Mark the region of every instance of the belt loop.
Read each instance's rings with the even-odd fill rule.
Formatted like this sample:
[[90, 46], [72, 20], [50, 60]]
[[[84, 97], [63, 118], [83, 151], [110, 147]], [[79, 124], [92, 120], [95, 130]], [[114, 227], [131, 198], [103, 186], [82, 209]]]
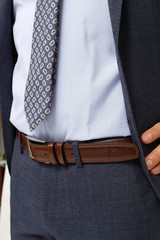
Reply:
[[20, 154], [23, 154], [24, 152], [23, 146], [22, 145], [21, 132], [19, 130], [19, 136], [20, 150]]
[[56, 144], [57, 150], [56, 148], [57, 152], [56, 150], [57, 154], [57, 160], [59, 164], [63, 165], [67, 164], [65, 162], [63, 150], [64, 144], [63, 142], [59, 142]]
[[78, 141], [73, 141], [72, 143], [73, 151], [76, 162], [78, 168], [81, 168], [82, 166], [82, 164], [79, 151], [78, 145]]

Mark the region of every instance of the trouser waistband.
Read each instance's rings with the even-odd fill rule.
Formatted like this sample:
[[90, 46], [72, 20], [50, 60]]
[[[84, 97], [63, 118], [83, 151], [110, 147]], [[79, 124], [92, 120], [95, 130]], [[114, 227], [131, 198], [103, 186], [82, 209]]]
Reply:
[[33, 139], [22, 133], [17, 130], [17, 136], [21, 141], [21, 145], [24, 150], [27, 151], [30, 157], [39, 162], [50, 163], [54, 165], [60, 164], [61, 165], [73, 164], [77, 163], [77, 158], [84, 164], [104, 163], [111, 162], [119, 162], [137, 159], [139, 157], [139, 153], [138, 146], [132, 142], [132, 137], [122, 137], [102, 139], [87, 141], [82, 141], [50, 142], [45, 142]]

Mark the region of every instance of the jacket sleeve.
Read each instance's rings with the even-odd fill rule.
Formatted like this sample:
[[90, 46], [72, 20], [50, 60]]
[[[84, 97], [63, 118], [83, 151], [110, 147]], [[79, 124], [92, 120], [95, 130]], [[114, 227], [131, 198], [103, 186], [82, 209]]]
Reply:
[[15, 50], [13, 40], [13, 35], [12, 31], [13, 25], [13, 4], [12, 0], [0, 0], [0, 104], [2, 115], [2, 121], [3, 135], [5, 151], [9, 169], [10, 171], [11, 163], [11, 159], [13, 147], [13, 142], [15, 134], [15, 130], [9, 120], [12, 101], [12, 79], [13, 69], [16, 57], [15, 52]]
[[11, 94], [12, 70], [13, 72], [13, 53], [14, 49], [12, 32], [13, 18], [13, 12], [12, 1], [10, 0], [1, 0], [0, 3], [0, 104], [2, 101], [1, 97], [7, 93]]

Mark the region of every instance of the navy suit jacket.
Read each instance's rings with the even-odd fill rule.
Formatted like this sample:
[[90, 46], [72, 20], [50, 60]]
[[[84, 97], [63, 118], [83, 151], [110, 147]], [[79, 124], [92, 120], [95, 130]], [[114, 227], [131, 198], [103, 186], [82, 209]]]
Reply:
[[[155, 176], [150, 174], [145, 163], [145, 156], [157, 146], [160, 142], [160, 139], [149, 145], [142, 144], [140, 137], [143, 132], [155, 124], [160, 121], [160, 13], [160, 0], [108, 0], [116, 49], [117, 58], [127, 114], [127, 118], [133, 140], [139, 146], [141, 164], [145, 174], [159, 198], [160, 198], [160, 175]], [[11, 170], [11, 163], [13, 146], [15, 135], [15, 129], [9, 121], [10, 110], [12, 101], [12, 73], [16, 58], [16, 54], [13, 41], [12, 28], [14, 22], [13, 13], [12, 0], [1, 0], [0, 3], [0, 101], [2, 112], [2, 116], [3, 132], [5, 149], [9, 170]]]

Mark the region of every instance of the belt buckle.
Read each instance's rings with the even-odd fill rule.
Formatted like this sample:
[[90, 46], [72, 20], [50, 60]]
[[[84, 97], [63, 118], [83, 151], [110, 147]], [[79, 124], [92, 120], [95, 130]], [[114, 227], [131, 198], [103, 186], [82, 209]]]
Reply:
[[26, 135], [27, 145], [29, 153], [29, 157], [33, 158], [33, 157], [30, 145], [30, 141], [28, 137]]
[[46, 141], [41, 140], [31, 136], [27, 135], [26, 134], [27, 145], [29, 153], [29, 156], [32, 158], [34, 158], [32, 154], [31, 148], [30, 145], [30, 140], [36, 143], [46, 143]]

